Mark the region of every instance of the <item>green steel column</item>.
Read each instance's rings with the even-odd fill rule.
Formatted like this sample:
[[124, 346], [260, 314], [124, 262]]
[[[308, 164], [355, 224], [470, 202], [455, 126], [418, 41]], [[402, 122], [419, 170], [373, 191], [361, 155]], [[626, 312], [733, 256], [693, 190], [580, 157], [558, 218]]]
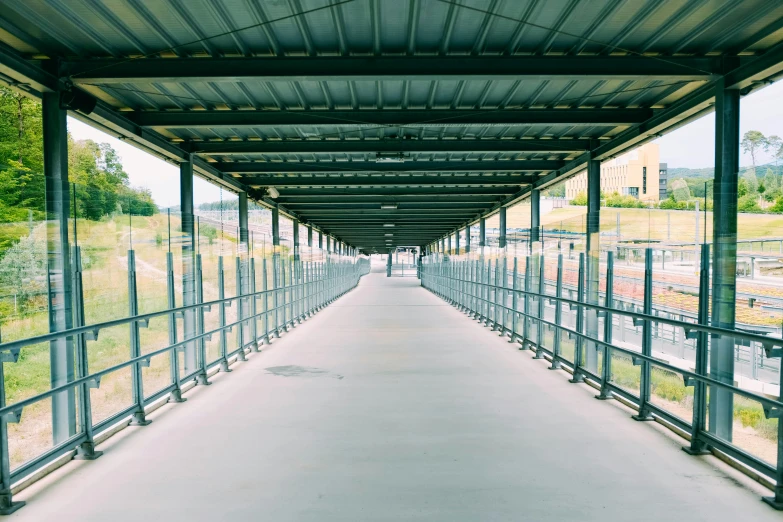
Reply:
[[276, 337], [280, 338], [279, 291], [280, 281], [279, 277], [281, 265], [279, 247], [280, 243], [279, 228], [279, 211], [276, 206], [271, 210], [272, 226], [273, 252], [272, 261], [272, 283], [274, 318], [274, 333]]
[[[47, 244], [48, 267], [47, 274], [49, 332], [68, 330], [73, 327], [72, 273], [69, 248], [68, 220], [71, 214], [68, 178], [68, 152], [66, 118], [66, 111], [59, 107], [59, 93], [44, 93], [42, 101], [44, 177], [46, 194]], [[77, 433], [75, 389], [70, 389], [56, 394], [52, 398], [52, 428], [54, 445], [61, 443]], [[50, 384], [52, 388], [66, 384], [75, 379], [74, 346], [72, 338], [54, 340], [49, 343], [50, 359]]]
[[[716, 86], [715, 107], [715, 166], [713, 224], [713, 267], [711, 320], [712, 326], [729, 329], [735, 329], [737, 233], [737, 210], [740, 133], [739, 129], [740, 101], [739, 91], [724, 88], [723, 79]], [[709, 432], [728, 441], [732, 441], [733, 409], [733, 395], [731, 391], [712, 386], [709, 392]], [[724, 383], [733, 384], [735, 348], [734, 339], [730, 337], [711, 338], [710, 361], [710, 377]]]
[[531, 243], [540, 241], [540, 191], [534, 188], [531, 192], [531, 216], [530, 239]]
[[471, 234], [470, 225], [469, 225], [465, 227], [466, 236], [465, 241], [465, 253], [468, 254], [470, 253], [471, 239]]
[[[590, 160], [588, 164], [587, 175], [587, 217], [586, 221], [587, 255], [586, 264], [585, 299], [587, 304], [599, 304], [599, 273], [600, 251], [600, 161]], [[586, 342], [584, 346], [585, 367], [589, 372], [598, 373], [598, 346], [592, 342]], [[585, 334], [594, 338], [598, 336], [598, 317], [595, 309], [585, 309]]]
[[499, 210], [499, 230], [498, 245], [500, 249], [504, 249], [506, 246], [506, 207], [501, 207]]
[[293, 230], [293, 258], [295, 262], [299, 260], [299, 222], [296, 218], [292, 220]]
[[483, 256], [483, 249], [486, 245], [486, 221], [483, 216], [479, 221], [479, 242], [480, 252]]
[[[195, 260], [195, 247], [196, 241], [193, 196], [193, 165], [190, 161], [180, 163], [180, 193], [181, 227], [184, 238], [182, 244], [182, 279], [183, 305], [188, 306], [196, 304]], [[197, 343], [192, 342], [185, 345], [184, 358], [184, 374], [190, 374], [198, 369], [197, 350]], [[196, 310], [186, 310], [183, 316], [183, 340], [192, 338], [196, 335], [197, 327]], [[205, 379], [206, 375], [200, 378]]]

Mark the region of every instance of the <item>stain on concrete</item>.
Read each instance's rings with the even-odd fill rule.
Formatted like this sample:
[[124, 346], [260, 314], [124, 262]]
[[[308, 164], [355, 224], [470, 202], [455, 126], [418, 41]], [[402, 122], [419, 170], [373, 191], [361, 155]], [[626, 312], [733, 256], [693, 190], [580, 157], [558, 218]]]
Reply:
[[327, 370], [311, 367], [307, 367], [292, 365], [288, 365], [286, 366], [280, 366], [264, 368], [268, 373], [273, 375], [285, 377], [328, 377], [342, 380], [344, 376], [330, 372]]

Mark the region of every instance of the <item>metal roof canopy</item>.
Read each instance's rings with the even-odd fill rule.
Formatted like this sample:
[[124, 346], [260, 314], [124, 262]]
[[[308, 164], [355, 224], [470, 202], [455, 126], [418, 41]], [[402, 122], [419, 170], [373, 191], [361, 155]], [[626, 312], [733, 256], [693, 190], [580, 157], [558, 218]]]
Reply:
[[[392, 245], [426, 245], [457, 229], [584, 169], [589, 159], [606, 160], [713, 111], [715, 81], [748, 93], [783, 75], [783, 3], [772, 0], [661, 0], [655, 2], [542, 0], [484, 2], [477, 0], [308, 0], [268, 3], [241, 0], [132, 2], [117, 0], [5, 0], [0, 18], [0, 79], [33, 97], [45, 92], [74, 90], [98, 99], [95, 111], [72, 115], [173, 163], [193, 160], [195, 173], [233, 191], [246, 191], [250, 197], [366, 250], [387, 248], [384, 224], [394, 224]], [[272, 185], [281, 193], [275, 201], [265, 194]]]

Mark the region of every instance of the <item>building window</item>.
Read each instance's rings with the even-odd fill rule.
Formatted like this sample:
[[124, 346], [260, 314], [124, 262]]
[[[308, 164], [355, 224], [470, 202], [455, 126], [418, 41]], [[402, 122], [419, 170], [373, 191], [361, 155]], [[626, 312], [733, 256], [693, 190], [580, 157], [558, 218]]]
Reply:
[[643, 177], [642, 182], [643, 180], [642, 187], [642, 192], [643, 194], [647, 194], [647, 169], [645, 165], [642, 170]]

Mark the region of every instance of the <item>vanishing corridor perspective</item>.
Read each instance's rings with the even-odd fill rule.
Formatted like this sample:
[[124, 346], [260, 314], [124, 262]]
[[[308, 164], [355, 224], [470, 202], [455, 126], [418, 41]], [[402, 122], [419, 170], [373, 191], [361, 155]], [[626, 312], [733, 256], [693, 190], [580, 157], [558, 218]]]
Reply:
[[[378, 521], [627, 520], [779, 520], [779, 515], [759, 500], [745, 480], [712, 457], [693, 458], [678, 449], [681, 443], [664, 430], [628, 420], [630, 410], [594, 400], [592, 387], [569, 385], [566, 372], [548, 372], [546, 361], [537, 361], [419, 286], [417, 278], [386, 277], [381, 263], [350, 292], [273, 344], [206, 388], [193, 389], [184, 405], [170, 405], [151, 415], [153, 427], [128, 429], [103, 445], [106, 457], [60, 470], [29, 489], [28, 506], [14, 515], [21, 521], [65, 520], [124, 522], [138, 520], [136, 505], [169, 521], [217, 520]], [[74, 481], [90, 498], [72, 492]]]
[[393, 521], [643, 520], [766, 521], [783, 513], [783, 101], [783, 0], [0, 0], [0, 515], [31, 522], [156, 520]]

